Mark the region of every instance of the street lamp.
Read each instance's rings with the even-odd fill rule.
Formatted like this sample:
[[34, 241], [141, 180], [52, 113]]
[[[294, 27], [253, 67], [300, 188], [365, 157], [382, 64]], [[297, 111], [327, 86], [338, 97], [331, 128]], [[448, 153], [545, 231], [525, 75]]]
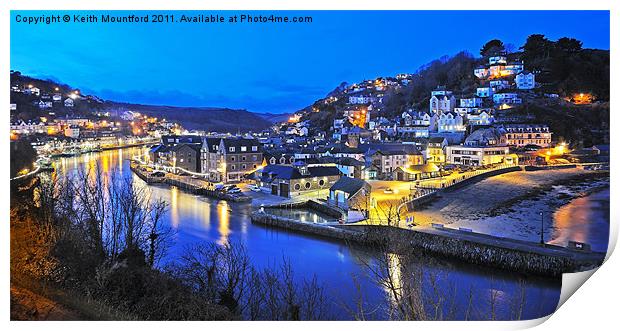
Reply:
[[544, 225], [543, 212], [540, 212], [541, 220], [541, 225], [540, 240], [540, 244], [544, 246]]

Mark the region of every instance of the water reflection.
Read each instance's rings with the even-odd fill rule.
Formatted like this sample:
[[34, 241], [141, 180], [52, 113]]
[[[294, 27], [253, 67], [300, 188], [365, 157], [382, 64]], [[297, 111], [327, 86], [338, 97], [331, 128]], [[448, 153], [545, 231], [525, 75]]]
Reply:
[[[385, 310], [376, 310], [378, 305], [389, 299], [384, 288], [377, 285], [365, 265], [377, 259], [376, 252], [363, 248], [325, 239], [251, 224], [251, 204], [217, 201], [187, 193], [175, 188], [162, 185], [147, 185], [129, 170], [129, 159], [135, 155], [143, 154], [143, 149], [136, 148], [120, 151], [106, 151], [91, 154], [87, 157], [76, 157], [58, 160], [55, 164], [59, 176], [70, 175], [95, 163], [106, 169], [103, 175], [134, 179], [136, 187], [146, 187], [152, 199], [163, 199], [170, 205], [164, 218], [175, 231], [174, 241], [163, 262], [173, 262], [181, 256], [189, 245], [208, 242], [225, 243], [243, 243], [247, 249], [253, 264], [259, 268], [278, 266], [284, 258], [290, 260], [296, 277], [316, 277], [326, 288], [326, 293], [332, 297], [329, 309], [334, 319], [350, 319], [351, 315], [344, 306], [354, 308], [360, 295], [373, 311], [371, 318], [380, 319], [387, 317]], [[463, 307], [467, 307], [470, 287], [476, 291], [475, 302], [485, 306], [480, 308], [484, 312], [489, 310], [487, 293], [493, 293], [502, 299], [498, 301], [497, 319], [510, 318], [508, 304], [521, 294], [518, 275], [432, 258], [415, 260], [423, 275], [443, 275], [437, 284], [437, 288], [454, 289], [449, 295], [460, 309], [456, 318], [462, 319], [467, 317]], [[536, 318], [553, 311], [559, 298], [560, 280], [534, 280], [525, 285], [528, 298], [524, 318]], [[400, 257], [393, 255], [390, 259], [390, 269], [398, 288], [402, 288], [401, 279], [404, 273], [415, 269], [398, 267], [402, 262]], [[324, 222], [330, 218], [311, 211], [293, 211], [293, 216], [308, 222]], [[426, 276], [422, 288], [432, 288], [431, 277]], [[359, 287], [353, 282], [354, 278], [358, 280]], [[488, 317], [481, 313], [476, 316]]]
[[226, 200], [221, 200], [218, 204], [218, 214], [219, 224], [218, 228], [220, 236], [218, 243], [222, 245], [228, 243], [228, 237], [230, 233], [229, 222], [230, 212], [228, 204]]
[[552, 239], [549, 243], [565, 246], [571, 241], [583, 242], [591, 245], [592, 250], [602, 252], [607, 252], [609, 233], [610, 211], [610, 191], [607, 187], [606, 189], [596, 192], [584, 197], [577, 198], [557, 210], [554, 214], [553, 230]]
[[179, 189], [176, 187], [171, 187], [170, 190], [170, 216], [171, 224], [174, 229], [177, 229], [179, 225], [179, 206], [180, 208], [178, 201], [179, 193]]

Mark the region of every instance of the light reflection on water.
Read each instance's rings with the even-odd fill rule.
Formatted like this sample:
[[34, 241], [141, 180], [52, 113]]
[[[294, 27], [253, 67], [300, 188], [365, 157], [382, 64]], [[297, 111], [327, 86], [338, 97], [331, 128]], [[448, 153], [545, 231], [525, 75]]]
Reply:
[[584, 197], [576, 198], [556, 211], [553, 216], [553, 230], [552, 239], [549, 243], [566, 246], [570, 240], [590, 244], [593, 251], [606, 252], [608, 247], [610, 212], [610, 190], [607, 188], [600, 191], [596, 192]]
[[[192, 244], [214, 242], [221, 244], [229, 242], [240, 242], [244, 244], [255, 266], [260, 267], [273, 267], [281, 263], [283, 258], [289, 259], [297, 277], [317, 277], [318, 281], [325, 285], [327, 294], [335, 299], [329, 304], [333, 319], [350, 319], [351, 315], [344, 306], [355, 308], [356, 302], [361, 294], [369, 309], [388, 299], [386, 290], [370, 279], [364, 266], [372, 262], [377, 255], [367, 249], [349, 246], [345, 243], [254, 225], [250, 221], [251, 207], [248, 203], [232, 203], [224, 201], [216, 201], [184, 192], [176, 188], [163, 185], [147, 185], [129, 170], [129, 158], [143, 153], [143, 149], [133, 148], [120, 151], [108, 151], [59, 160], [55, 163], [59, 174], [73, 174], [79, 166], [85, 167], [98, 162], [107, 176], [114, 174], [127, 178], [133, 178], [135, 185], [148, 187], [151, 199], [162, 199], [170, 204], [165, 218], [175, 231], [174, 242], [166, 258], [168, 262], [174, 261]], [[519, 275], [432, 258], [424, 258], [417, 267], [426, 273], [443, 275], [438, 281], [439, 288], [454, 288], [460, 290], [450, 294], [453, 300], [462, 307], [468, 304], [470, 288], [480, 292], [478, 303], [481, 311], [489, 310], [487, 300], [488, 293], [501, 294], [495, 304], [497, 319], [510, 318], [510, 301], [520, 294]], [[529, 280], [526, 290], [528, 297], [524, 318], [535, 318], [551, 313], [557, 305], [561, 284], [559, 280], [543, 280], [534, 278]], [[328, 220], [327, 216], [302, 211], [295, 216], [309, 222], [321, 222]], [[397, 276], [402, 272], [397, 266], [399, 258], [395, 256], [390, 271]], [[385, 311], [377, 311], [370, 318], [386, 318]], [[359, 293], [353, 281], [353, 277], [359, 281], [361, 288]], [[457, 318], [463, 318], [462, 312]], [[488, 317], [482, 314], [478, 318]]]

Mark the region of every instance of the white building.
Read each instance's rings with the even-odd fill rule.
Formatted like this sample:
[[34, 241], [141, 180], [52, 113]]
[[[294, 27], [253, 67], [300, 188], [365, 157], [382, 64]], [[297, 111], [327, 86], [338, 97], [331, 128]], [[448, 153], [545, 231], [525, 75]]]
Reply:
[[493, 96], [494, 93], [494, 89], [488, 86], [487, 87], [483, 87], [477, 88], [476, 93], [477, 96], [483, 98], [489, 97]]
[[80, 129], [78, 126], [72, 125], [71, 126], [67, 126], [64, 130], [64, 134], [66, 137], [73, 138], [78, 138], [80, 134]]
[[429, 137], [430, 133], [430, 131], [429, 126], [397, 126], [396, 128], [397, 134], [409, 136], [415, 138], [425, 138]]
[[517, 164], [516, 158], [509, 155], [509, 146], [475, 146], [453, 145], [446, 147], [446, 155], [447, 163], [471, 166], [479, 166], [504, 163], [507, 164]]
[[377, 98], [372, 96], [366, 95], [361, 95], [357, 96], [350, 96], [349, 99], [349, 104], [366, 104], [373, 103], [377, 101]]
[[455, 108], [456, 104], [456, 98], [452, 95], [442, 95], [438, 94], [436, 95], [432, 95], [430, 99], [429, 108], [430, 113], [433, 114], [445, 112], [451, 112]]
[[460, 99], [460, 107], [465, 108], [476, 108], [481, 106], [482, 104], [482, 99], [478, 97], [474, 97], [470, 98], [464, 98]]
[[507, 59], [506, 56], [500, 55], [496, 55], [498, 56], [493, 56], [489, 57], [489, 65], [501, 64], [505, 64], [507, 63]]
[[500, 80], [492, 80], [489, 82], [489, 86], [495, 90], [493, 91], [498, 91], [503, 89], [507, 89], [510, 88], [511, 84], [508, 80], [498, 79]]
[[52, 102], [50, 101], [46, 101], [40, 100], [38, 103], [38, 107], [41, 109], [45, 109], [52, 108]]
[[518, 89], [526, 90], [533, 89], [535, 86], [535, 75], [532, 73], [528, 71], [522, 71], [516, 76], [515, 81]]
[[39, 96], [40, 94], [40, 89], [35, 87], [30, 87], [24, 90], [24, 92], [25, 94], [29, 94]]
[[486, 67], [482, 66], [480, 66], [474, 69], [474, 75], [480, 79], [484, 79], [488, 77], [489, 73], [489, 71]]
[[509, 75], [516, 75], [520, 72], [524, 70], [524, 67], [523, 62], [512, 62], [514, 63], [507, 64], [504, 69], [504, 73], [505, 72]]
[[528, 145], [537, 145], [543, 147], [549, 147], [551, 144], [552, 133], [547, 125], [539, 124], [503, 124], [504, 134], [504, 139], [508, 145], [520, 147]]
[[467, 114], [467, 119], [469, 124], [472, 125], [489, 125], [493, 123], [494, 119], [494, 117], [485, 111], [475, 114]]
[[432, 117], [431, 122], [431, 130], [442, 133], [451, 132], [463, 132], [466, 130], [466, 126], [464, 125], [464, 121], [462, 116], [453, 112], [444, 113], [436, 114]]
[[523, 99], [519, 98], [519, 97], [517, 93], [498, 93], [493, 95], [493, 100], [495, 104], [521, 104]]
[[519, 159], [514, 155], [509, 155], [509, 148], [503, 140], [502, 131], [495, 128], [483, 128], [475, 131], [468, 137], [462, 145], [452, 145], [446, 147], [446, 158], [448, 163], [465, 165], [470, 166], [479, 166], [495, 164], [512, 164], [517, 165]]
[[430, 121], [431, 117], [428, 113], [424, 112], [418, 112], [410, 110], [401, 114], [401, 118], [403, 119], [405, 126], [426, 126], [430, 125]]

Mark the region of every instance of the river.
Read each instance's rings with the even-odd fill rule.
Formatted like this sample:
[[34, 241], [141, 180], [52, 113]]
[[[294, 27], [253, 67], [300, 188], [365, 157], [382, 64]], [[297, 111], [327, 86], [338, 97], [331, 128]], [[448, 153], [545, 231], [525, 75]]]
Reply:
[[549, 243], [565, 246], [570, 241], [588, 243], [593, 251], [602, 252], [606, 252], [608, 247], [610, 224], [610, 188], [607, 187], [585, 196], [574, 199], [567, 204], [557, 209], [553, 215], [552, 239]]
[[[161, 264], [175, 260], [192, 244], [208, 242], [227, 243], [244, 243], [255, 266], [266, 267], [277, 265], [285, 258], [290, 260], [296, 277], [314, 277], [325, 286], [326, 294], [331, 298], [328, 311], [331, 319], [353, 319], [352, 315], [346, 307], [353, 308], [361, 296], [367, 309], [374, 312], [367, 318], [376, 319], [387, 319], [386, 311], [375, 308], [388, 299], [386, 291], [369, 276], [366, 265], [376, 259], [376, 253], [360, 247], [353, 247], [344, 243], [252, 224], [250, 219], [251, 207], [249, 203], [234, 203], [215, 200], [186, 193], [174, 187], [162, 186], [148, 186], [153, 198], [162, 198], [170, 204], [164, 220], [175, 230], [172, 245]], [[423, 277], [423, 285], [427, 298], [432, 297], [431, 279], [438, 283], [434, 288], [444, 292], [447, 297], [455, 302], [455, 319], [466, 319], [466, 307], [471, 303], [475, 307], [468, 316], [472, 319], [515, 319], [515, 305], [522, 307], [521, 319], [530, 319], [548, 315], [554, 311], [558, 303], [562, 279], [545, 279], [477, 266], [468, 265], [460, 262], [425, 256], [417, 262], [424, 275], [435, 275]], [[113, 173], [131, 178], [139, 185], [147, 185], [130, 171], [129, 158], [144, 151], [140, 148], [118, 149], [55, 160], [55, 166], [58, 175], [73, 175], [77, 169], [99, 164], [105, 175]], [[359, 280], [359, 292], [354, 284], [353, 277]], [[449, 316], [446, 310], [444, 316]]]

